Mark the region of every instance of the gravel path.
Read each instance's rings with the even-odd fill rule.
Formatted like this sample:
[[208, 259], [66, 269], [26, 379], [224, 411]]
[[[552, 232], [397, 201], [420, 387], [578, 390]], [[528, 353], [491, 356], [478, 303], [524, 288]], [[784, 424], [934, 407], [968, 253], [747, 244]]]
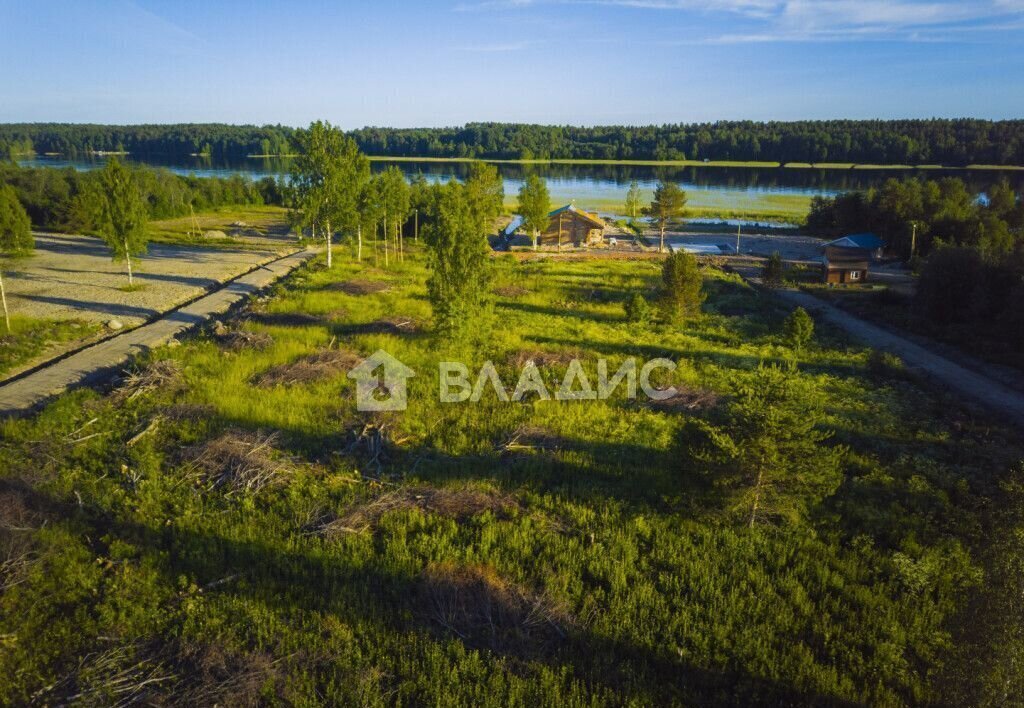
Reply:
[[963, 367], [903, 337], [869, 323], [806, 293], [790, 290], [777, 290], [777, 295], [816, 314], [832, 324], [836, 325], [870, 346], [896, 354], [908, 365], [919, 369], [963, 396], [1004, 414], [1020, 425], [1024, 425], [1024, 396], [991, 378]]
[[224, 313], [237, 303], [266, 287], [315, 255], [316, 251], [307, 250], [294, 253], [264, 265], [232, 281], [221, 289], [173, 311], [154, 321], [76, 352], [45, 367], [20, 377], [0, 387], [0, 415], [8, 415], [26, 411], [72, 387], [92, 383], [110, 375], [132, 358], [150, 349], [161, 345], [204, 322], [214, 315]]
[[135, 326], [196, 297], [204, 292], [257, 265], [279, 257], [279, 251], [230, 248], [193, 247], [152, 244], [147, 254], [133, 260], [136, 281], [142, 288], [130, 293], [121, 289], [128, 284], [124, 263], [112, 262], [108, 249], [99, 239], [77, 235], [39, 233], [35, 235], [36, 249], [32, 256], [5, 265], [4, 280], [11, 312], [33, 318], [80, 319], [105, 323], [115, 318], [126, 327]]

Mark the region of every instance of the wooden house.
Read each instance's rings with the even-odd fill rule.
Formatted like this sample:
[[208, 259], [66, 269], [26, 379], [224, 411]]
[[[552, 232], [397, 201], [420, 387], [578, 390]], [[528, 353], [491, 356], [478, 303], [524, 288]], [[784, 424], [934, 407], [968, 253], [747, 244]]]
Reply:
[[[596, 213], [587, 212], [577, 208], [573, 203], [554, 210], [548, 215], [549, 221], [547, 229], [541, 233], [539, 241], [541, 245], [572, 245], [576, 246], [597, 244], [603, 241], [606, 224]], [[513, 236], [522, 229], [522, 217], [516, 217], [503, 232], [506, 242], [510, 242]]]
[[862, 248], [850, 248], [835, 246], [826, 246], [823, 264], [823, 274], [824, 282], [832, 284], [853, 284], [867, 282], [869, 267], [872, 257], [872, 252]]
[[847, 235], [825, 244], [824, 247], [834, 247], [846, 249], [862, 249], [868, 251], [871, 258], [875, 260], [881, 259], [883, 255], [884, 244], [881, 238], [872, 233], [859, 233]]

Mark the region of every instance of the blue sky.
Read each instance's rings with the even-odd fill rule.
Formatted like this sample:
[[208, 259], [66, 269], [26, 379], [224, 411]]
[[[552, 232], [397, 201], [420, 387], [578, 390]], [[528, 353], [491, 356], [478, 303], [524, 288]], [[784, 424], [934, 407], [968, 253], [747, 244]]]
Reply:
[[198, 0], [0, 1], [0, 121], [282, 123], [297, 126], [321, 117], [347, 128], [369, 125], [436, 126], [483, 120], [582, 124], [687, 122], [722, 119], [953, 117], [1024, 118], [1024, 0], [557, 0], [422, 0], [247, 2]]

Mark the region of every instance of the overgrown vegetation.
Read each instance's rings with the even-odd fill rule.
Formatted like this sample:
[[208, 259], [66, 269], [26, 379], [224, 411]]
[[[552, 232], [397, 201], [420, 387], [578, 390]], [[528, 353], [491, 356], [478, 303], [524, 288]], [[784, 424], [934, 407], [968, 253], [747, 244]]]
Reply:
[[[1022, 451], [1019, 434], [902, 375], [869, 365], [876, 357], [822, 327], [815, 346], [795, 350], [781, 334], [789, 309], [713, 267], [703, 270], [704, 311], [680, 325], [635, 326], [623, 319], [623, 303], [660, 285], [660, 262], [497, 258], [493, 263], [496, 326], [466, 359], [472, 372], [489, 360], [509, 387], [526, 361], [538, 362], [543, 380], [555, 388], [575, 357], [593, 382], [599, 357], [613, 373], [628, 358], [669, 357], [678, 367], [657, 384], [677, 387], [677, 404], [629, 400], [623, 387], [604, 400], [500, 402], [489, 389], [479, 403], [440, 404], [435, 376], [443, 356], [430, 336], [373, 325], [387, 316], [430, 322], [426, 259], [416, 245], [386, 272], [354, 259], [355, 243], [345, 242], [330, 272], [319, 263], [298, 272], [225, 327], [261, 335], [260, 346], [226, 346], [224, 332], [152, 352], [112, 394], [84, 390], [61, 397], [32, 419], [0, 421], [0, 703], [47, 702], [430, 704], [823, 704], [1010, 704], [1022, 698], [1019, 581]], [[336, 349], [367, 356], [381, 347], [414, 369], [407, 412], [360, 414], [344, 370], [326, 367], [310, 378], [262, 381], [263, 373]]]

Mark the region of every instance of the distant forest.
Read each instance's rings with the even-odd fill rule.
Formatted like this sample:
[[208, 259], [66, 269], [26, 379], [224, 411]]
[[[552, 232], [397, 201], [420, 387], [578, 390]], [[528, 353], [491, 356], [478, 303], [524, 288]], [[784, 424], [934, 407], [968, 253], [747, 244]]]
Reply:
[[[932, 119], [928, 120], [755, 122], [741, 121], [637, 127], [622, 126], [578, 127], [493, 123], [474, 123], [454, 128], [365, 128], [350, 132], [365, 153], [376, 156], [489, 158], [494, 159], [556, 159], [715, 160], [871, 164], [1024, 165], [1024, 120]], [[0, 155], [55, 153], [70, 156], [96, 151], [125, 151], [137, 155], [187, 156], [196, 154], [219, 158], [290, 154], [295, 150], [296, 129], [285, 126], [202, 124], [112, 126], [106, 124], [0, 124]]]

